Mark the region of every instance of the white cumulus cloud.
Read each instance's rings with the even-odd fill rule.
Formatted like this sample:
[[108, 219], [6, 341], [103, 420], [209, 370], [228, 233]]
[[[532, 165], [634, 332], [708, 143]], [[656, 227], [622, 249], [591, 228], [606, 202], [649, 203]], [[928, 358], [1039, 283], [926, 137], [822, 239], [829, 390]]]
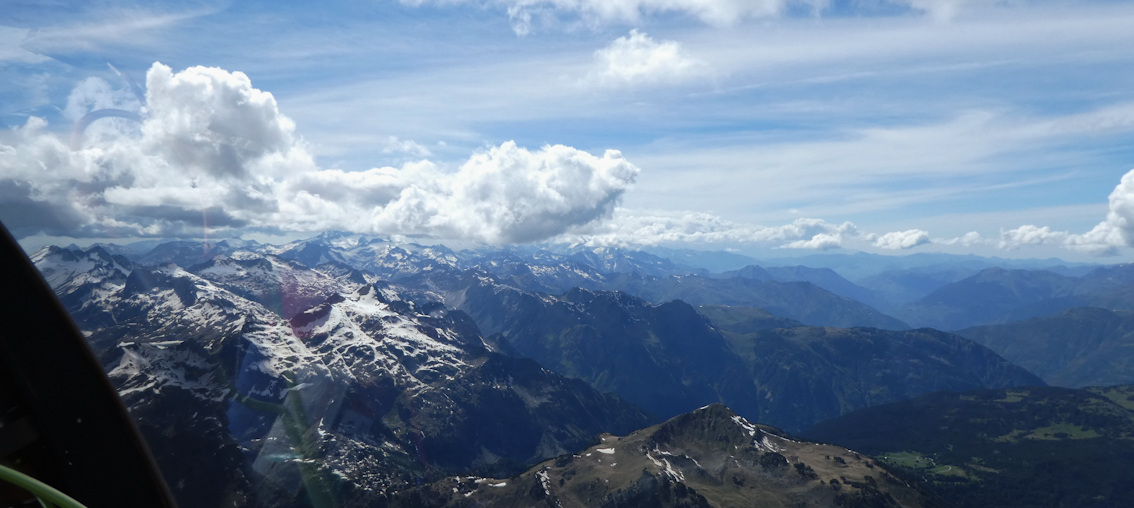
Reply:
[[623, 193], [635, 179], [640, 170], [624, 159], [618, 151], [608, 150], [601, 158], [563, 145], [546, 146], [535, 152], [518, 147], [512, 141], [473, 156], [454, 174], [421, 183], [415, 182], [403, 189], [398, 198], [388, 204], [375, 216], [374, 229], [406, 233], [425, 232], [448, 238], [478, 238], [495, 243], [527, 242], [545, 239], [563, 233], [571, 226], [586, 224], [608, 216]]
[[1124, 175], [1109, 196], [1109, 208], [1106, 218], [1086, 233], [1078, 234], [1065, 231], [1054, 230], [1047, 226], [1025, 225], [1012, 229], [1002, 231], [998, 245], [1001, 249], [1014, 250], [1026, 245], [1058, 245], [1067, 249], [1098, 255], [1115, 255], [1119, 247], [1134, 246], [1134, 169]]
[[783, 245], [782, 248], [799, 249], [804, 249], [825, 250], [842, 247], [843, 238], [839, 235], [835, 234], [819, 233], [808, 239], [797, 240]]
[[1121, 230], [1106, 222], [1102, 222], [1086, 233], [1079, 235], [1069, 235], [1064, 241], [1064, 247], [1074, 250], [1102, 256], [1117, 254], [1117, 248], [1129, 244], [1123, 237]]
[[1054, 231], [1047, 226], [1024, 225], [1013, 229], [1001, 231], [1001, 236], [999, 247], [1003, 249], [1010, 250], [1018, 248], [1024, 245], [1062, 244], [1071, 234], [1061, 231]]
[[1108, 211], [1106, 219], [1084, 234], [1064, 234], [1063, 244], [1066, 248], [1101, 255], [1114, 255], [1118, 247], [1134, 246], [1134, 169], [1124, 175], [1109, 196]]
[[900, 250], [909, 249], [930, 242], [929, 232], [919, 229], [912, 229], [904, 231], [899, 231], [887, 233], [880, 236], [872, 243], [876, 247], [889, 250]]
[[955, 245], [959, 245], [969, 247], [980, 244], [986, 244], [991, 242], [984, 238], [976, 231], [970, 231], [958, 237], [952, 238], [940, 238], [930, 239], [931, 243], [950, 246]]
[[381, 144], [381, 151], [385, 154], [403, 154], [418, 157], [428, 157], [432, 155], [431, 150], [412, 140], [404, 140], [394, 136], [388, 136]]
[[[273, 95], [253, 87], [247, 75], [217, 68], [195, 67], [179, 72], [155, 63], [147, 74], [147, 90], [140, 125], [118, 131], [116, 136], [87, 137], [75, 150], [48, 129], [46, 121], [32, 116], [23, 127], [0, 134], [0, 218], [18, 237], [38, 233], [73, 236], [173, 236], [242, 229], [313, 231], [331, 228], [379, 234], [427, 235], [494, 242], [527, 242], [548, 238], [608, 216], [640, 170], [611, 149], [600, 157], [561, 144], [531, 151], [508, 142], [475, 154], [453, 171], [428, 161], [356, 172], [318, 168], [305, 144], [295, 135], [295, 123], [280, 112]], [[72, 97], [73, 116], [120, 103], [121, 93], [105, 90], [101, 83], [83, 82]], [[412, 141], [391, 139], [399, 150], [425, 152]]]
[[[1103, 224], [1107, 225], [1112, 230], [1118, 232], [1123, 242], [1128, 245], [1134, 245], [1134, 169], [1124, 175], [1109, 196], [1109, 209], [1107, 217]], [[1104, 235], [1112, 241], [1118, 240], [1108, 232]], [[1099, 234], [1104, 233], [1100, 230]]]
[[619, 37], [608, 46], [595, 52], [595, 66], [590, 75], [590, 79], [603, 85], [629, 85], [645, 83], [657, 83], [681, 81], [693, 77], [696, 73], [704, 71], [706, 66], [687, 55], [683, 48], [675, 41], [656, 41], [645, 33], [632, 29], [627, 36]]
[[845, 240], [854, 239], [871, 239], [873, 235], [861, 232], [857, 226], [847, 221], [838, 225], [818, 219], [801, 218], [794, 221], [790, 224], [772, 229], [778, 236], [783, 235], [789, 238], [794, 236], [800, 239], [782, 245], [781, 248], [825, 250], [842, 247]]

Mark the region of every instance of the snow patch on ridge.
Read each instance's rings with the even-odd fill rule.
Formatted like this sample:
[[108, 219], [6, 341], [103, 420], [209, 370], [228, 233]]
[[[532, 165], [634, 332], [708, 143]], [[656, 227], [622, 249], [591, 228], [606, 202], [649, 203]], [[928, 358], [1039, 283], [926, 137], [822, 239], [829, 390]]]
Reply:
[[397, 295], [389, 290], [369, 286], [354, 294], [345, 295], [309, 311], [303, 316], [315, 318], [294, 329], [295, 334], [305, 342], [309, 348], [321, 356], [328, 367], [345, 372], [350, 378], [361, 379], [372, 377], [377, 373], [388, 373], [402, 387], [422, 386], [442, 378], [452, 378], [467, 366], [463, 359], [464, 351], [455, 345], [460, 342], [448, 329], [432, 329], [436, 338], [422, 332], [425, 325], [392, 309], [388, 301], [397, 301]]

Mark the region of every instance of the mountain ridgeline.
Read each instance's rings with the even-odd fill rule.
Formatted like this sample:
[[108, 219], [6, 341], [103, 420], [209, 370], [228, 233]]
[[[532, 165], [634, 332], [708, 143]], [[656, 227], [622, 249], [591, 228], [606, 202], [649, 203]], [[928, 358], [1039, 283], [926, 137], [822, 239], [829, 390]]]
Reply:
[[[506, 506], [705, 506], [764, 505], [935, 506], [940, 502], [901, 465], [889, 473], [885, 465], [849, 450], [803, 442], [767, 425], [795, 432], [846, 414], [934, 394], [1043, 385], [1044, 380], [1010, 361], [1017, 361], [1057, 384], [1122, 379], [1128, 317], [1122, 312], [1128, 269], [995, 270], [967, 257], [956, 267], [937, 257], [929, 267], [903, 265], [846, 279], [833, 267], [747, 266], [712, 274], [689, 252], [673, 258], [617, 248], [484, 248], [460, 251], [334, 232], [280, 246], [233, 240], [211, 244], [181, 241], [138, 246], [49, 247], [31, 256], [75, 320], [148, 440], [181, 506], [473, 506], [479, 503]], [[942, 309], [942, 323], [996, 322], [1082, 300], [1098, 305], [999, 328], [968, 328], [959, 335], [905, 324], [924, 325], [926, 308]], [[966, 286], [992, 295], [975, 304], [964, 299]], [[914, 290], [905, 274], [927, 272]], [[710, 256], [714, 263], [740, 261], [736, 256]], [[901, 312], [902, 321], [877, 309]]]

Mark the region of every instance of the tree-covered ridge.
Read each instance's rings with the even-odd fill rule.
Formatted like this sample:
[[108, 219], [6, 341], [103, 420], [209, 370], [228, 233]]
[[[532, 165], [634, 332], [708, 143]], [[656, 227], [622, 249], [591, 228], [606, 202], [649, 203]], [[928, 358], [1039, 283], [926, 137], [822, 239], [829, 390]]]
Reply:
[[1123, 506], [1134, 497], [1134, 483], [1129, 482], [1129, 473], [1134, 467], [1134, 385], [1104, 388], [1076, 389], [1040, 387], [933, 394], [901, 402], [865, 409], [816, 425], [803, 434], [810, 438], [831, 442], [867, 453], [932, 485], [942, 497], [960, 506]]
[[758, 310], [739, 307], [701, 308], [711, 318], [747, 367], [757, 388], [760, 402], [758, 421], [795, 431], [860, 408], [893, 402], [941, 390], [961, 391], [974, 389], [1043, 385], [1042, 380], [980, 345], [956, 335], [931, 329], [895, 331], [866, 328], [796, 327], [761, 329], [771, 323]]
[[963, 390], [1044, 384], [1040, 379], [1003, 359], [989, 349], [956, 335], [930, 330], [891, 331], [874, 328], [807, 327], [757, 308], [719, 305], [697, 309], [679, 300], [658, 304], [623, 292], [574, 289], [558, 295], [522, 291], [487, 278], [467, 275], [447, 293], [447, 303], [469, 314], [502, 350], [533, 359], [552, 371], [586, 381], [601, 391], [610, 391], [665, 418], [711, 403], [722, 402], [745, 417], [792, 431], [863, 407], [896, 401], [940, 390]]
[[1039, 317], [1014, 323], [980, 326], [965, 329], [956, 333], [988, 347], [1004, 357], [1043, 378], [1048, 384], [1073, 388], [1134, 383], [1134, 312], [1090, 307], [1079, 307], [1066, 310], [1051, 316]]

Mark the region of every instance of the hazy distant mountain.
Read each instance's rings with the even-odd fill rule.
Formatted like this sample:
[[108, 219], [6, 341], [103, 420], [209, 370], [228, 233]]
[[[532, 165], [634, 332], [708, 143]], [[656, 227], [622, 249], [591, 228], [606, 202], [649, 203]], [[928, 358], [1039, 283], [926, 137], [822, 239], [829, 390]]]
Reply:
[[816, 268], [831, 268], [848, 279], [860, 284], [863, 280], [887, 271], [921, 269], [929, 272], [965, 269], [975, 273], [988, 268], [999, 267], [1007, 269], [1045, 270], [1072, 276], [1081, 275], [1081, 270], [1089, 270], [1098, 265], [1086, 263], [1071, 263], [1058, 259], [1013, 259], [972, 255], [960, 255], [940, 253], [917, 253], [905, 255], [883, 255], [860, 252], [852, 253], [818, 253], [789, 258], [762, 259], [761, 264], [768, 266], [801, 265]]
[[642, 250], [670, 260], [677, 264], [705, 270], [715, 273], [719, 273], [739, 269], [745, 266], [760, 264], [756, 258], [741, 254], [724, 251], [706, 251], [686, 249], [673, 249], [661, 247], [644, 247]]
[[860, 286], [848, 280], [829, 268], [812, 268], [804, 266], [792, 266], [762, 267], [754, 265], [750, 265], [738, 270], [721, 273], [719, 278], [726, 278], [737, 277], [763, 281], [794, 282], [800, 281], [809, 282], [832, 293], [878, 308], [890, 305], [890, 301], [886, 294]]
[[886, 300], [886, 304], [879, 307], [889, 312], [894, 312], [903, 305], [914, 302], [947, 285], [964, 279], [981, 271], [966, 265], [961, 266], [933, 266], [885, 271], [859, 280], [860, 285], [878, 293]]
[[956, 333], [986, 346], [1013, 362], [1040, 376], [1048, 384], [1076, 388], [1088, 386], [1104, 386], [1134, 383], [1134, 312], [1084, 307], [1065, 310], [1056, 315], [999, 325], [988, 325], [963, 329]]
[[1077, 279], [1046, 271], [1014, 270], [999, 268], [989, 268], [975, 275], [940, 288], [914, 303], [905, 306], [895, 312], [906, 320], [919, 326], [925, 326], [945, 330], [954, 330], [978, 324], [1002, 322], [1014, 316], [1025, 318], [1053, 313], [1082, 302], [1072, 294]]
[[1080, 277], [1075, 287], [1075, 294], [1086, 300], [1092, 306], [1112, 309], [1134, 311], [1134, 264], [1117, 265], [1098, 267]]
[[695, 274], [669, 275], [684, 272], [678, 266], [661, 262], [641, 253], [632, 256], [622, 251], [596, 249], [585, 256], [575, 255], [563, 259], [550, 254], [538, 257], [512, 255], [480, 256], [475, 267], [493, 275], [496, 281], [522, 290], [558, 294], [577, 287], [593, 290], [618, 290], [658, 303], [680, 300], [696, 305], [741, 305], [765, 308], [777, 314], [809, 324], [836, 326], [871, 326], [896, 329], [906, 329], [905, 324], [878, 311], [856, 299], [879, 300], [877, 295], [842, 278], [831, 270], [800, 267], [780, 267], [765, 269], [758, 266], [748, 266], [737, 271], [711, 276]]
[[1045, 271], [1069, 277], [1079, 277], [1094, 269], [1097, 265], [1064, 262], [1056, 259], [1038, 260], [1020, 260], [922, 253], [898, 257], [860, 254], [833, 256], [826, 255], [806, 256], [795, 261], [812, 267], [829, 267], [871, 293], [867, 296], [860, 297], [824, 286], [836, 293], [861, 300], [887, 313], [898, 315], [902, 306], [916, 301], [943, 287], [975, 275], [990, 268], [1032, 271]]
[[891, 329], [907, 329], [907, 325], [860, 302], [836, 295], [809, 282], [784, 282], [738, 277], [724, 279], [690, 275], [659, 278], [624, 275], [614, 279], [605, 287], [626, 292], [655, 303], [678, 300], [694, 305], [730, 305], [762, 308], [776, 315], [796, 320], [809, 325], [846, 327], [863, 326]]
[[739, 321], [729, 322], [718, 316], [721, 328], [742, 360], [747, 365], [756, 384], [760, 410], [756, 420], [793, 431], [860, 408], [892, 402], [936, 391], [1019, 386], [1044, 384], [1039, 378], [1000, 357], [987, 348], [959, 336], [928, 329], [893, 331], [865, 328], [848, 329], [807, 327], [749, 330]]
[[567, 508], [634, 506], [667, 507], [755, 506], [770, 507], [821, 506], [919, 507], [936, 505], [929, 497], [890, 474], [882, 464], [844, 448], [799, 441], [771, 427], [753, 424], [718, 403], [678, 416], [666, 422], [625, 436], [603, 435], [590, 447], [537, 465], [520, 475], [505, 479], [463, 477], [449, 478], [397, 496], [391, 506], [405, 507], [480, 506], [509, 507], [549, 506]]
[[1047, 270], [1033, 270], [990, 268], [964, 279], [939, 288], [923, 298], [894, 311], [896, 315], [917, 326], [926, 326], [947, 330], [955, 330], [975, 325], [1004, 323], [1053, 314], [1069, 308], [1089, 306], [1118, 310], [1134, 310], [1134, 265], [1118, 265], [1106, 267], [1098, 267], [1079, 277], [1062, 275]]
[[822, 423], [803, 433], [807, 437], [845, 446], [872, 455], [890, 466], [902, 468], [958, 507], [1025, 507], [1048, 506], [1104, 507], [1127, 506], [1134, 495], [1130, 472], [1134, 470], [1134, 386], [1082, 390], [1042, 387], [932, 394], [906, 401], [865, 409]]

